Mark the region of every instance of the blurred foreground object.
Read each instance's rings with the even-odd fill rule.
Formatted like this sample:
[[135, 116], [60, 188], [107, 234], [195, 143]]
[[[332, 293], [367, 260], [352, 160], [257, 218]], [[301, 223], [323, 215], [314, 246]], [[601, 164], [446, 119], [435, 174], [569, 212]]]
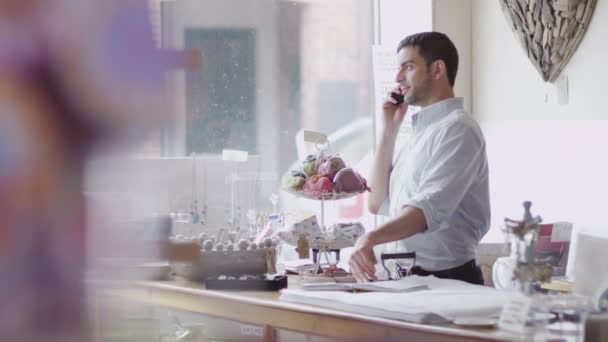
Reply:
[[147, 10], [147, 2], [142, 0], [46, 0], [0, 0], [0, 218], [0, 341], [82, 341], [87, 339], [83, 276], [85, 261], [85, 209], [80, 189], [84, 163], [95, 147], [107, 142], [122, 142], [142, 137], [146, 131], [159, 126], [166, 117], [164, 73], [173, 63], [170, 54], [163, 54], [154, 45]]

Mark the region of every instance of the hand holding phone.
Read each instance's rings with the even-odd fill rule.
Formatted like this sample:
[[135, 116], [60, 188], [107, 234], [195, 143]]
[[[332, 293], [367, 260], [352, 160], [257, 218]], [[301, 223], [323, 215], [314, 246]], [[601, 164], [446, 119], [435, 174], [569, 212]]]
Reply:
[[394, 99], [396, 101], [396, 105], [399, 105], [403, 103], [404, 101], [404, 95], [395, 92], [391, 92], [390, 95], [390, 97]]
[[383, 106], [383, 122], [386, 128], [388, 128], [392, 131], [396, 131], [400, 127], [403, 120], [407, 111], [408, 105], [405, 101], [405, 97], [400, 86], [397, 86], [388, 93]]

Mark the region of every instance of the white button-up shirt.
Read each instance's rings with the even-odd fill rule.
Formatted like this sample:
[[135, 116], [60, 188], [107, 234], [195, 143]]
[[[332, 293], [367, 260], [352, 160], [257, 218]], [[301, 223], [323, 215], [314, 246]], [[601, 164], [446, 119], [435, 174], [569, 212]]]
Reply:
[[427, 107], [412, 115], [410, 129], [406, 129], [406, 134], [398, 140], [390, 178], [389, 193], [380, 211], [384, 215], [397, 216], [405, 206], [415, 207], [423, 211], [427, 224], [427, 229], [423, 232], [388, 245], [387, 250], [393, 252], [416, 251], [416, 264], [429, 271], [437, 271], [459, 266], [475, 258], [475, 250], [479, 242], [489, 229], [490, 221], [489, 181], [485, 139], [478, 124], [463, 108], [463, 98], [450, 98]]

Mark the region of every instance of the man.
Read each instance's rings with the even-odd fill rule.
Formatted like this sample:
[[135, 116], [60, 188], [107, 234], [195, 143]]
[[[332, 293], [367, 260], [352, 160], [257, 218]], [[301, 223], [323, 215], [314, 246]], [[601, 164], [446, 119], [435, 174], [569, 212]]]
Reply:
[[[398, 46], [397, 53], [399, 67], [396, 80], [400, 85], [392, 91], [404, 96], [405, 102], [400, 104], [389, 94], [383, 105], [382, 131], [372, 170], [369, 209], [374, 214], [389, 214], [393, 219], [359, 238], [354, 248], [350, 261], [351, 271], [358, 282], [376, 280], [373, 253], [374, 245], [392, 242], [397, 251], [416, 251], [416, 266], [411, 270], [413, 274], [428, 275], [461, 280], [476, 284], [483, 284], [482, 274], [475, 262], [475, 250], [480, 240], [489, 229], [490, 219], [488, 169], [484, 137], [478, 125], [470, 115], [464, 111], [462, 98], [455, 98], [453, 89], [458, 67], [458, 54], [454, 45], [446, 35], [436, 32], [426, 32], [405, 37]], [[397, 136], [405, 117], [408, 105], [420, 106], [422, 110], [412, 115], [412, 133], [395, 152]]]

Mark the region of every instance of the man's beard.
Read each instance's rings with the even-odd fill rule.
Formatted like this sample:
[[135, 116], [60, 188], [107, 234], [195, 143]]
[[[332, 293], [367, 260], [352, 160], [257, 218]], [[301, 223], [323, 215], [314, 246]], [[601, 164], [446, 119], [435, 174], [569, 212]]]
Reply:
[[416, 106], [425, 101], [428, 97], [430, 93], [431, 87], [431, 82], [430, 73], [427, 73], [426, 77], [422, 80], [419, 86], [410, 88], [410, 94], [405, 97], [405, 101], [407, 104]]

